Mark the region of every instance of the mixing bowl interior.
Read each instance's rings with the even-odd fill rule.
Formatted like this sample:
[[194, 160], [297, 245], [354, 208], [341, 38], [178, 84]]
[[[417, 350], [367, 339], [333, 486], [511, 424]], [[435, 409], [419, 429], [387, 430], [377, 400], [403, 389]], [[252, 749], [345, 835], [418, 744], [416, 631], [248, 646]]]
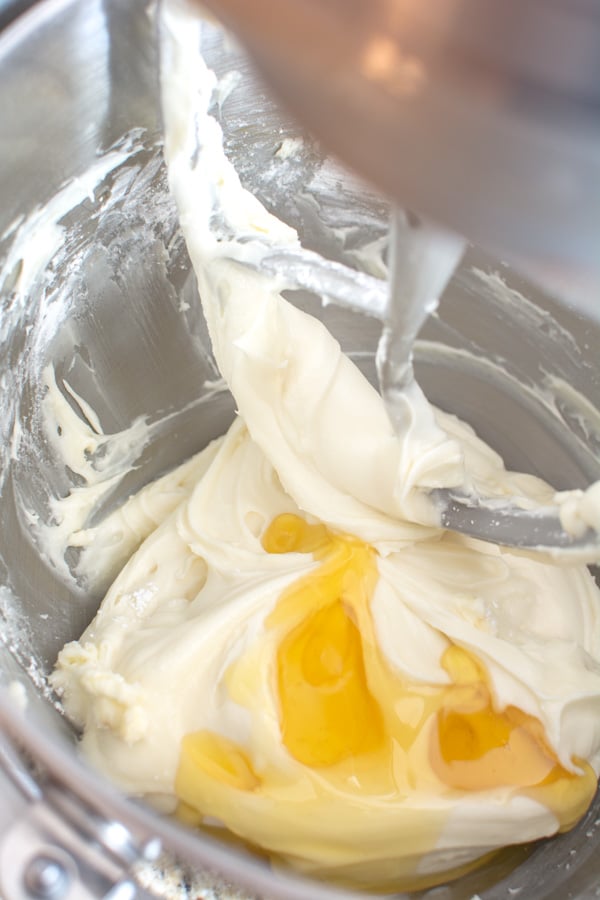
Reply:
[[[81, 551], [68, 546], [68, 532], [97, 521], [145, 483], [182, 461], [225, 430], [234, 417], [233, 399], [219, 381], [177, 217], [167, 189], [158, 112], [154, 9], [144, 4], [94, 0], [84, 5], [50, 0], [19, 22], [0, 40], [0, 192], [0, 297], [1, 475], [0, 614], [3, 624], [2, 681], [24, 678], [30, 697], [29, 715], [46, 742], [70, 749], [76, 737], [57, 711], [45, 681], [64, 642], [77, 638], [94, 614], [108, 583], [108, 575], [89, 580], [81, 566]], [[433, 403], [464, 418], [503, 456], [510, 467], [539, 474], [559, 488], [583, 487], [600, 476], [600, 369], [600, 329], [526, 285], [473, 247], [449, 288], [438, 313], [427, 323], [416, 351], [416, 375]], [[240, 53], [215, 31], [207, 29], [204, 50], [222, 80], [218, 107], [228, 151], [245, 183], [273, 211], [298, 229], [306, 246], [380, 274], [385, 270], [386, 203], [324, 156], [271, 102]], [[519, 848], [455, 884], [425, 892], [427, 898], [505, 897], [507, 890], [532, 898], [573, 896], [595, 881], [598, 802], [575, 831], [532, 849]], [[353, 359], [373, 381], [378, 323], [295, 292], [290, 298], [323, 319]], [[86, 498], [82, 513], [68, 509], [62, 501], [75, 489]], [[71, 450], [64, 422], [69, 422], [81, 439]], [[48, 401], [50, 395], [64, 406], [62, 419]], [[188, 834], [178, 846], [194, 859]], [[178, 844], [177, 829], [170, 830], [171, 844]]]

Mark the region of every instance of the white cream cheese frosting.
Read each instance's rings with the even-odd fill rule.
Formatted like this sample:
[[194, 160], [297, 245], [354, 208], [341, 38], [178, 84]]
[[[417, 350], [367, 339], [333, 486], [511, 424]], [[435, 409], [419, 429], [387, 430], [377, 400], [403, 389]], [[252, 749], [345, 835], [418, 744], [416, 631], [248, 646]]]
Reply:
[[554, 492], [536, 478], [507, 472], [498, 456], [457, 419], [431, 408], [417, 385], [406, 397], [409, 426], [401, 438], [392, 431], [381, 398], [346, 357], [323, 325], [283, 300], [280, 285], [228, 258], [237, 249], [212, 236], [213, 185], [221, 185], [220, 209], [235, 232], [264, 240], [296, 242], [296, 236], [242, 189], [222, 153], [217, 124], [207, 113], [214, 82], [199, 57], [195, 22], [167, 4], [163, 96], [169, 171], [219, 367], [235, 398], [239, 415], [227, 434], [120, 513], [133, 552], [82, 638], [62, 649], [53, 679], [69, 715], [83, 730], [82, 748], [89, 761], [124, 789], [194, 823], [219, 824], [304, 872], [366, 887], [394, 888], [431, 882], [501, 846], [546, 836], [574, 824], [592, 799], [600, 766], [600, 593], [586, 567], [555, 565], [438, 529], [419, 488], [463, 483], [467, 477], [482, 491], [548, 501]]
[[[65, 646], [53, 679], [72, 718], [84, 729], [82, 748], [89, 761], [129, 793], [146, 797], [165, 810], [193, 807], [204, 816], [221, 820], [237, 833], [312, 873], [359, 880], [364, 885], [401, 882], [462, 864], [496, 847], [549, 834], [581, 815], [594, 790], [596, 776], [575, 760], [588, 760], [597, 772], [600, 761], [600, 684], [597, 587], [585, 568], [556, 567], [450, 534], [424, 532], [423, 539], [409, 544], [401, 530], [395, 549], [388, 534], [381, 555], [373, 542], [378, 578], [368, 609], [374, 635], [389, 678], [400, 686], [394, 701], [398, 721], [418, 734], [426, 695], [449, 689], [452, 679], [443, 661], [452, 647], [479, 661], [489, 681], [494, 710], [519, 709], [541, 725], [552, 757], [564, 770], [560, 787], [568, 801], [545, 796], [543, 787], [512, 785], [525, 750], [511, 760], [515, 770], [508, 782], [473, 790], [457, 790], [432, 763], [434, 715], [406, 751], [398, 743], [392, 775], [369, 788], [369, 752], [330, 766], [309, 766], [295, 758], [284, 745], [277, 677], [277, 653], [286, 630], [268, 626], [286, 591], [318, 568], [310, 553], [268, 553], [260, 540], [271, 522], [286, 514], [315, 523], [316, 519], [284, 490], [274, 468], [239, 418], [219, 445], [208, 449], [212, 461], [186, 498], [150, 533], [110, 589], [96, 618], [79, 641]], [[182, 747], [186, 737], [213, 734], [249, 759], [256, 785], [235, 787], [199, 768], [197, 781], [202, 801], [193, 801], [182, 780]], [[314, 722], [304, 722], [309, 735]]]

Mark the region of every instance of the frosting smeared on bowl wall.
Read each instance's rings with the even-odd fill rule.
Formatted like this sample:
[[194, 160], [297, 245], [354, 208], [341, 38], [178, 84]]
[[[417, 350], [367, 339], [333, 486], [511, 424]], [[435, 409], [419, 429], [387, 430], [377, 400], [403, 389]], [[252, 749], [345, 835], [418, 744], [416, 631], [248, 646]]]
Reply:
[[198, 57], [195, 24], [167, 7], [167, 62], [163, 69], [166, 147], [171, 182], [196, 275], [217, 363], [237, 402], [239, 415], [225, 436], [128, 506], [122, 521], [139, 545], [108, 592], [97, 615], [80, 640], [65, 646], [52, 679], [70, 715], [83, 729], [82, 749], [90, 761], [123, 788], [192, 823], [222, 826], [303, 872], [368, 888], [395, 889], [437, 882], [506, 844], [529, 841], [572, 826], [592, 802], [600, 760], [600, 594], [587, 568], [554, 564], [444, 532], [428, 521], [414, 488], [453, 483], [471, 468], [510, 494], [516, 485], [536, 499], [553, 493], [540, 479], [507, 472], [498, 456], [457, 419], [432, 408], [417, 388], [406, 400], [411, 426], [400, 439], [392, 432], [380, 398], [323, 325], [281, 298], [281, 284], [238, 267], [210, 234], [211, 190], [204, 166], [220, 171], [227, 211], [238, 228], [295, 241], [297, 237], [241, 188], [223, 158], [219, 130], [206, 114], [215, 82]]

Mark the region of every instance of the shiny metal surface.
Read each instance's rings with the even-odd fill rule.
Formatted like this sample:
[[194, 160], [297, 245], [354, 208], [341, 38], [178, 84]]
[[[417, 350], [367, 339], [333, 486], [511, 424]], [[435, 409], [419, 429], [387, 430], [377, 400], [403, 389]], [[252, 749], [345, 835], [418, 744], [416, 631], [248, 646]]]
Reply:
[[593, 529], [587, 529], [583, 535], [575, 536], [567, 532], [562, 528], [557, 507], [548, 506], [534, 511], [525, 510], [510, 502], [498, 502], [494, 505], [488, 498], [466, 494], [450, 489], [437, 489], [431, 493], [440, 512], [443, 527], [503, 546], [536, 551], [560, 551], [563, 561], [570, 554], [571, 558], [589, 561], [600, 560], [600, 535]]
[[18, 16], [23, 14], [32, 4], [36, 0], [0, 0], [0, 31], [6, 27]]
[[434, 4], [407, 0], [291, 0], [260, 0], [250, 5], [241, 0], [206, 0], [206, 4], [232, 28], [256, 57], [266, 78], [300, 119], [337, 155], [402, 205], [460, 233], [536, 277], [538, 282], [599, 319], [600, 257], [597, 250], [600, 221], [600, 6], [596, 0], [501, 0], [438, 0]]
[[[233, 401], [223, 392], [201, 401], [203, 383], [216, 375], [161, 160], [154, 22], [144, 0], [45, 1], [0, 37], [0, 399], [0, 728], [15, 752], [26, 784], [32, 757], [36, 784], [76, 799], [76, 806], [101, 821], [121, 823], [140, 848], [154, 835], [227, 898], [223, 877], [250, 893], [286, 900], [351, 896], [269, 868], [265, 861], [200, 833], [189, 831], [122, 795], [90, 770], [77, 755], [75, 734], [58, 711], [45, 680], [63, 643], [78, 636], [95, 611], [105, 586], [74, 582], [41, 547], [35, 527], [49, 515], [48, 498], [66, 493], [76, 480], [50, 447], [38, 416], [48, 364], [94, 409], [106, 434], [116, 433], [141, 416], [154, 423], [150, 441], [106, 503], [112, 505], [222, 432], [233, 416]], [[541, 295], [480, 251], [471, 250], [445, 295], [439, 315], [426, 323], [416, 355], [416, 375], [433, 401], [467, 419], [516, 467], [537, 472], [561, 488], [583, 486], [600, 476], [600, 416], [599, 327]], [[306, 138], [289, 158], [275, 155], [283, 140], [300, 136], [298, 126], [279, 113], [236, 50], [210, 30], [203, 49], [221, 76], [238, 70], [242, 77], [221, 107], [227, 146], [245, 183], [273, 210], [298, 228], [306, 245], [346, 264], [361, 262], [374, 273], [381, 261], [364, 246], [380, 242], [387, 229], [387, 204], [338, 168]], [[515, 848], [459, 882], [415, 894], [428, 900], [503, 900], [516, 894], [532, 900], [594, 897], [600, 876], [598, 860], [600, 805], [598, 799], [586, 819], [571, 833], [531, 848]], [[322, 309], [316, 297], [297, 291], [295, 300], [320, 315], [371, 379], [375, 377], [374, 351], [379, 333], [378, 322], [331, 306]], [[27, 708], [15, 704], [13, 682], [23, 685]], [[151, 889], [158, 894], [164, 889], [158, 876]]]

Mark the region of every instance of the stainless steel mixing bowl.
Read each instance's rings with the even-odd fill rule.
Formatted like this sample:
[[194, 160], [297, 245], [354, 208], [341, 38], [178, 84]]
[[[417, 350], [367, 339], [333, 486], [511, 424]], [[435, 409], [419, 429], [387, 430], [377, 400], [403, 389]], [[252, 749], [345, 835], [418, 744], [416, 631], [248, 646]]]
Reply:
[[251, 50], [273, 88], [329, 148], [399, 203], [483, 245], [594, 317], [599, 318], [600, 260], [597, 237], [600, 227], [600, 21], [598, 0], [436, 0], [435, 4], [401, 0], [275, 0], [203, 0]]
[[[76, 738], [45, 682], [63, 642], [78, 637], [96, 609], [105, 586], [71, 578], [77, 554], [54, 552], [46, 541], [54, 499], [82, 481], [57, 455], [41, 418], [49, 366], [55, 372], [64, 398], [82, 419], [89, 403], [108, 437], [144, 418], [147, 446], [132, 450], [122, 476], [103, 501], [106, 509], [222, 432], [233, 416], [232, 398], [210, 385], [217, 377], [173, 205], [168, 195], [161, 153], [154, 12], [143, 0], [45, 0], [0, 36], [0, 552], [0, 791], [0, 895], [7, 899], [109, 897], [121, 900], [151, 891], [168, 896], [230, 896], [234, 890], [277, 898], [349, 896], [348, 892], [308, 883], [216, 838], [188, 830], [123, 796], [92, 772], [78, 756]], [[417, 373], [431, 400], [469, 420], [516, 468], [537, 472], [560, 488], [583, 486], [600, 476], [600, 329], [529, 289], [500, 265], [472, 248], [417, 349]], [[236, 49], [209, 28], [203, 49], [223, 80], [216, 110], [223, 120], [227, 147], [246, 184], [272, 209], [297, 227], [307, 245], [346, 261], [381, 268], [377, 252], [386, 230], [386, 204], [334, 165], [271, 102]], [[459, 881], [420, 893], [428, 900], [595, 897], [600, 889], [600, 801], [573, 832], [531, 847], [516, 847]], [[317, 299], [304, 294], [294, 299], [321, 316], [370, 378], [378, 323], [331, 307], [322, 310]], [[166, 878], [163, 859], [156, 862], [157, 840], [185, 866]], [[108, 478], [106, 446], [90, 461]]]

